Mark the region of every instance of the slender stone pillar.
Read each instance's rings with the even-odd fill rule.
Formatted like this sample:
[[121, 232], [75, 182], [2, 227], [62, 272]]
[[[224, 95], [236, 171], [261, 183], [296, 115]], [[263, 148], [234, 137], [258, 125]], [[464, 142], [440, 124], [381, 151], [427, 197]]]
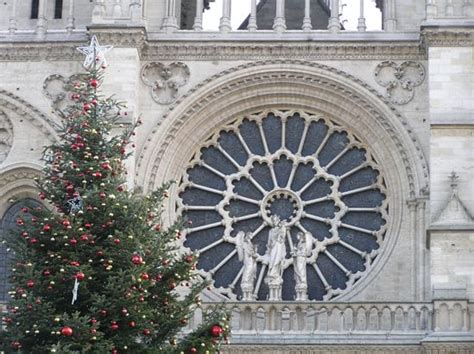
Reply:
[[74, 0], [69, 0], [69, 9], [68, 13], [66, 29], [69, 35], [70, 34], [73, 32], [73, 31], [75, 27], [74, 8]]
[[176, 7], [177, 5], [176, 0], [166, 0], [166, 16], [163, 23], [163, 29], [164, 29], [168, 32], [173, 32], [178, 29], [178, 24], [176, 12]]
[[12, 0], [11, 14], [10, 16], [9, 23], [9, 27], [8, 29], [10, 34], [14, 34], [18, 28], [17, 27], [16, 11], [17, 5], [17, 0]]
[[339, 0], [331, 0], [331, 15], [329, 19], [328, 28], [332, 33], [340, 32], [341, 26], [339, 18]]
[[203, 0], [196, 0], [196, 13], [194, 21], [193, 29], [196, 31], [202, 31], [203, 29], [203, 4]]
[[276, 15], [274, 19], [274, 21], [273, 28], [275, 32], [281, 33], [286, 30], [285, 9], [285, 0], [276, 0]]
[[47, 29], [47, 21], [46, 14], [47, 4], [48, 0], [39, 0], [38, 15], [36, 30], [37, 33], [41, 36], [42, 36], [46, 33]]
[[305, 13], [302, 27], [303, 31], [307, 32], [311, 31], [312, 27], [311, 23], [310, 8], [310, 0], [305, 0]]
[[222, 15], [220, 22], [219, 28], [220, 32], [226, 33], [231, 31], [232, 30], [231, 21], [231, 0], [223, 0]]
[[250, 31], [256, 31], [257, 29], [257, 4], [256, 6], [257, 0], [251, 0], [251, 11], [247, 28]]
[[366, 31], [366, 20], [364, 14], [364, 0], [360, 0], [360, 14], [358, 20], [358, 24], [357, 28], [359, 32], [362, 32]]

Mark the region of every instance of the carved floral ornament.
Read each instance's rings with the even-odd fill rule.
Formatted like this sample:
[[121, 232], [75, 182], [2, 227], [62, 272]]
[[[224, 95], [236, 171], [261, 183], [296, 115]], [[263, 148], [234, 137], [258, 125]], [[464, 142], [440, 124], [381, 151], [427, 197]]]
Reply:
[[11, 122], [7, 116], [6, 113], [0, 110], [0, 164], [5, 161], [11, 149], [13, 141], [13, 127]]
[[186, 170], [179, 187], [178, 211], [192, 223], [186, 231], [185, 246], [201, 254], [198, 268], [212, 281], [217, 292], [231, 299], [254, 300], [329, 300], [350, 290], [356, 282], [368, 273], [375, 259], [383, 248], [389, 220], [389, 198], [385, 179], [370, 151], [357, 137], [342, 127], [321, 115], [297, 111], [271, 110], [241, 117], [210, 136], [196, 151]]
[[399, 64], [393, 61], [384, 61], [377, 65], [374, 73], [375, 79], [378, 84], [386, 88], [386, 96], [392, 103], [400, 105], [406, 104], [412, 100], [415, 93], [414, 89], [424, 81], [425, 75], [424, 67], [420, 63], [412, 61], [406, 61]]
[[178, 98], [178, 90], [188, 82], [190, 75], [190, 71], [187, 65], [181, 62], [175, 62], [168, 65], [157, 62], [152, 62], [147, 64], [142, 68], [141, 75], [142, 80], [146, 86], [150, 87], [153, 100], [158, 103], [165, 105], [170, 104]]

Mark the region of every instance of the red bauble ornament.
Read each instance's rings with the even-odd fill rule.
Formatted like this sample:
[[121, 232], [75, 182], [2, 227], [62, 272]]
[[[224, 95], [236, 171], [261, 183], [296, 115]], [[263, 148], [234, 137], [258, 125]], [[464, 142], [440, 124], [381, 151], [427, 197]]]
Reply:
[[193, 257], [192, 255], [188, 255], [185, 257], [185, 261], [189, 263], [192, 263], [193, 261]]
[[141, 256], [137, 254], [134, 254], [131, 259], [133, 264], [138, 265], [142, 264], [143, 262], [143, 260]]
[[33, 288], [35, 286], [35, 282], [32, 280], [28, 280], [26, 284], [28, 286], [26, 287]]
[[86, 112], [90, 110], [91, 108], [91, 106], [87, 103], [86, 102], [83, 106], [83, 110]]
[[33, 239], [30, 239], [30, 243], [33, 244], [35, 244], [39, 241], [35, 238], [31, 238]]
[[130, 321], [128, 324], [129, 327], [134, 328], [136, 325], [135, 321]]
[[143, 273], [141, 276], [141, 279], [147, 281], [145, 280], [149, 280], [149, 275], [147, 273]]
[[80, 240], [83, 241], [87, 241], [88, 239], [88, 235], [87, 234], [83, 234], [82, 236], [81, 234]]
[[210, 330], [211, 336], [214, 337], [219, 337], [221, 336], [223, 332], [223, 328], [221, 326], [217, 325], [213, 325]]
[[144, 335], [147, 336], [151, 334], [151, 331], [148, 329], [144, 329], [143, 332]]
[[100, 315], [105, 317], [106, 315], [107, 317], [107, 311], [104, 309], [103, 309], [99, 311]]
[[77, 239], [71, 239], [69, 242], [70, 244], [74, 246], [77, 245], [77, 241], [78, 243]]
[[44, 200], [46, 197], [45, 193], [41, 192], [39, 194], [39, 198], [42, 200]]
[[114, 238], [114, 243], [118, 245], [118, 243], [119, 245], [121, 241], [119, 240], [121, 239], [116, 238], [115, 240]]
[[51, 274], [49, 270], [44, 270], [43, 273], [44, 276], [49, 276]]
[[61, 334], [68, 337], [73, 335], [73, 329], [70, 327], [66, 326], [61, 329]]
[[85, 274], [82, 272], [78, 272], [75, 277], [78, 281], [81, 281], [85, 279]]
[[16, 224], [20, 226], [23, 226], [24, 225], [24, 221], [22, 219], [18, 218], [16, 221]]
[[51, 230], [51, 226], [49, 224], [45, 224], [43, 227], [43, 231], [48, 232]]
[[197, 353], [197, 349], [194, 347], [193, 347], [189, 349], [189, 352], [192, 353]]
[[114, 331], [119, 329], [119, 325], [115, 322], [112, 322], [111, 327], [112, 331], [113, 329]]
[[18, 341], [12, 341], [11, 344], [11, 348], [15, 349], [16, 350], [20, 349], [21, 347], [21, 343]]
[[30, 210], [26, 207], [24, 207], [21, 209], [23, 213], [28, 213], [29, 211]]
[[91, 79], [89, 83], [91, 87], [92, 87], [96, 88], [98, 85], [98, 81], [95, 79]]
[[118, 350], [114, 348], [113, 350], [112, 348], [112, 354], [118, 354]]

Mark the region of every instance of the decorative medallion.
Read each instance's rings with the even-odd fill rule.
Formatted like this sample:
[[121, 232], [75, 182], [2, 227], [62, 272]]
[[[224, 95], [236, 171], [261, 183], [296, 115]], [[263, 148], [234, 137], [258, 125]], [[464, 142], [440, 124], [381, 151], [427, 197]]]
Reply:
[[378, 84], [386, 88], [386, 96], [392, 103], [400, 105], [406, 104], [412, 100], [414, 96], [414, 88], [420, 85], [424, 81], [425, 75], [424, 67], [420, 63], [412, 61], [406, 61], [400, 64], [398, 64], [392, 61], [384, 61], [377, 65], [374, 75]]
[[389, 206], [385, 181], [372, 154], [359, 138], [333, 121], [320, 115], [288, 110], [271, 110], [243, 117], [223, 127], [207, 139], [196, 151], [179, 185], [178, 212], [190, 221], [184, 242], [185, 246], [200, 253], [198, 268], [213, 281], [215, 291], [231, 299], [254, 300], [329, 300], [347, 291], [368, 272], [384, 244]]
[[47, 98], [51, 100], [52, 107], [59, 115], [64, 116], [64, 109], [73, 103], [69, 94], [71, 85], [75, 82], [81, 80], [81, 76], [86, 75], [77, 73], [67, 78], [59, 74], [55, 74], [48, 76], [45, 80], [43, 84], [43, 91]]
[[155, 102], [165, 105], [170, 104], [177, 99], [179, 87], [183, 86], [189, 81], [190, 73], [188, 66], [181, 62], [175, 62], [168, 65], [156, 62], [152, 62], [145, 65], [142, 70], [141, 75], [142, 81], [151, 88], [151, 95]]

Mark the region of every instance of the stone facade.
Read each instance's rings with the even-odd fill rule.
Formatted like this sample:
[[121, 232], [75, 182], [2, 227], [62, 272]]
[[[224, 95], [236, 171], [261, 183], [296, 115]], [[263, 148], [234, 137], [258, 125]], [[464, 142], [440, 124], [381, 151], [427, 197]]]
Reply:
[[[370, 261], [355, 281], [346, 281], [341, 271], [353, 267], [342, 255], [347, 251], [364, 255], [363, 245], [355, 241], [337, 252], [328, 241], [317, 250], [333, 263], [326, 267], [318, 255], [307, 264], [319, 269], [315, 279], [332, 288], [333, 297], [318, 301], [241, 301], [238, 293], [218, 284], [219, 269], [226, 273], [226, 262], [240, 268], [236, 255], [202, 267], [202, 274], [214, 282], [214, 288], [203, 294], [205, 304], [224, 300], [232, 310], [233, 339], [225, 351], [231, 353], [474, 353], [474, 111], [473, 72], [474, 16], [471, 1], [438, 1], [386, 0], [377, 2], [382, 9], [383, 30], [374, 32], [341, 30], [338, 21], [339, 1], [326, 1], [332, 8], [328, 30], [283, 30], [281, 15], [275, 30], [229, 30], [225, 5], [220, 32], [206, 32], [198, 24], [202, 20], [197, 10], [194, 30], [180, 30], [181, 1], [84, 0], [64, 1], [62, 19], [53, 19], [54, 1], [40, 0], [38, 19], [31, 19], [30, 1], [6, 0], [0, 5], [0, 217], [7, 215], [12, 202], [36, 196], [33, 178], [41, 174], [42, 147], [54, 140], [61, 118], [57, 110], [68, 101], [63, 94], [64, 83], [81, 71], [82, 56], [75, 50], [95, 33], [103, 44], [110, 44], [104, 90], [128, 101], [129, 120], [142, 116], [143, 123], [136, 137], [137, 152], [128, 162], [130, 185], [146, 194], [167, 180], [179, 181], [172, 189], [166, 216], [168, 221], [187, 208], [180, 182], [202, 153], [203, 149], [217, 146], [225, 131], [238, 132], [242, 119], [274, 112], [285, 118], [290, 112], [320, 117], [355, 139], [353, 145], [370, 153], [380, 177], [376, 189], [383, 192], [388, 212], [384, 214], [383, 238]], [[377, 233], [367, 223], [380, 209], [380, 205], [351, 211], [360, 215], [354, 218], [351, 236]], [[321, 222], [332, 226], [334, 240], [344, 239], [338, 223], [351, 222], [326, 215]], [[211, 229], [213, 205], [194, 228]], [[184, 247], [200, 249], [204, 260], [212, 245], [191, 245], [192, 227]], [[223, 227], [239, 218], [222, 208]], [[232, 242], [216, 241], [226, 255], [232, 253]], [[231, 190], [221, 193], [234, 200], [237, 192]], [[198, 325], [201, 314], [197, 312], [190, 326]], [[218, 185], [204, 188], [207, 193], [214, 193]], [[253, 173], [242, 169], [238, 172], [247, 178]], [[344, 154], [332, 157], [334, 166]], [[344, 285], [334, 285], [342, 278]]]

